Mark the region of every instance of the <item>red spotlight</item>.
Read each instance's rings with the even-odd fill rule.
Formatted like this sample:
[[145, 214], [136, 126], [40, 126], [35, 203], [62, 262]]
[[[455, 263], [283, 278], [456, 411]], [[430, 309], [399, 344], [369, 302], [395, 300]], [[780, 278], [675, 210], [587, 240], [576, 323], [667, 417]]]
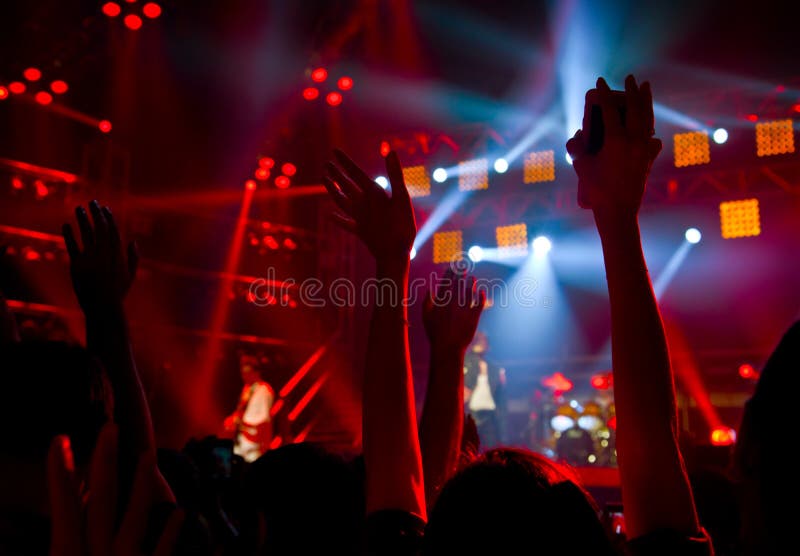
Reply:
[[273, 250], [275, 250], [279, 249], [279, 245], [273, 236], [269, 235], [268, 236], [264, 236], [262, 239], [264, 246], [268, 247]]
[[9, 97], [9, 92], [8, 88], [4, 86], [0, 86], [0, 100], [4, 100]]
[[147, 2], [143, 7], [143, 14], [150, 19], [154, 19], [160, 16], [162, 12], [160, 5], [154, 2]]
[[35, 94], [35, 98], [36, 102], [42, 105], [48, 105], [52, 103], [53, 99], [52, 95], [45, 91], [40, 91]]
[[296, 242], [293, 239], [286, 237], [283, 242], [284, 247], [290, 250], [294, 250], [298, 247]]
[[326, 102], [331, 106], [337, 106], [341, 104], [343, 98], [341, 94], [337, 92], [330, 92], [326, 98]]
[[275, 163], [273, 159], [269, 157], [261, 157], [258, 162], [258, 163], [261, 168], [269, 169], [273, 168]]
[[37, 199], [41, 199], [45, 198], [49, 194], [49, 190], [45, 184], [42, 180], [35, 180], [33, 183]]
[[121, 12], [121, 8], [117, 3], [113, 2], [108, 2], [102, 6], [102, 10], [105, 15], [109, 17], [117, 17]]
[[41, 72], [39, 69], [31, 67], [24, 70], [23, 75], [27, 80], [33, 82], [38, 81], [41, 77]]
[[25, 252], [25, 259], [28, 261], [37, 261], [41, 259], [41, 255], [36, 251], [32, 249], [28, 248]]
[[800, 103], [797, 103], [792, 106], [794, 107], [792, 107], [795, 112], [800, 113]]
[[137, 30], [141, 28], [142, 24], [142, 19], [138, 15], [130, 14], [125, 16], [124, 20], [124, 24], [131, 30]]
[[245, 182], [245, 186], [246, 190], [251, 191], [255, 191], [257, 187], [257, 184], [255, 180], [249, 179]]
[[386, 157], [390, 153], [391, 149], [390, 145], [388, 141], [382, 141], [380, 145], [380, 152], [381, 156]]
[[269, 170], [260, 167], [255, 170], [255, 178], [261, 181], [265, 181], [269, 178], [270, 174]]
[[54, 94], [63, 94], [67, 92], [69, 88], [67, 83], [62, 80], [56, 80], [51, 83], [50, 87]]
[[296, 173], [296, 168], [294, 164], [288, 162], [282, 165], [282, 172], [287, 176], [291, 177], [295, 175]]
[[15, 176], [11, 178], [11, 184], [13, 189], [16, 190], [22, 190], [24, 187], [24, 183], [19, 177]]
[[609, 374], [598, 374], [591, 377], [591, 386], [596, 389], [601, 390], [608, 390], [613, 384], [612, 380], [612, 376]]
[[308, 87], [303, 90], [302, 95], [306, 100], [311, 101], [317, 99], [319, 95], [319, 90], [314, 87]]
[[353, 85], [353, 81], [351, 77], [344, 76], [339, 79], [337, 83], [340, 90], [348, 90], [352, 89]]
[[313, 70], [311, 76], [312, 81], [319, 83], [325, 81], [328, 75], [327, 70], [321, 67]]
[[752, 379], [757, 377], [757, 372], [753, 366], [749, 364], [741, 364], [738, 371], [740, 377], [744, 379]]
[[746, 117], [747, 120], [751, 122], [755, 122], [758, 121], [758, 116], [755, 114], [748, 114]]
[[281, 175], [275, 179], [275, 186], [279, 188], [284, 189], [288, 188], [290, 185], [290, 180], [287, 176]]
[[26, 85], [21, 82], [16, 81], [11, 83], [7, 86], [9, 91], [14, 94], [23, 94], [26, 90]]
[[102, 133], [109, 133], [112, 129], [112, 125], [110, 121], [108, 120], [102, 120], [98, 123], [98, 127]]
[[736, 437], [736, 432], [732, 429], [724, 427], [717, 427], [711, 432], [710, 439], [713, 446], [729, 446], [735, 443]]

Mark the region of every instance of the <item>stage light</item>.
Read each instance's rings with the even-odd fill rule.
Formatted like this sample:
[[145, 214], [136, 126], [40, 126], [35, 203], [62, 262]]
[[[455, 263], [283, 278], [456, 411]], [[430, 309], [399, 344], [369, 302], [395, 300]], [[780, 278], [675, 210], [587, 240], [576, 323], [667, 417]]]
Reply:
[[710, 150], [708, 133], [705, 131], [693, 131], [691, 132], [679, 133], [674, 135], [674, 165], [679, 168], [689, 166], [710, 163]]
[[319, 96], [319, 90], [314, 87], [308, 87], [303, 90], [302, 94], [305, 99], [309, 101], [316, 100]]
[[272, 250], [276, 250], [280, 247], [273, 235], [267, 235], [262, 238], [262, 244]]
[[8, 88], [4, 86], [0, 86], [0, 100], [4, 100], [9, 97], [9, 92]]
[[281, 175], [282, 176], [278, 176], [275, 180], [275, 186], [281, 189], [285, 189], [289, 187], [290, 185], [290, 180], [287, 176]]
[[417, 251], [415, 247], [412, 247], [412, 248], [409, 255], [410, 259], [411, 260], [412, 260], [416, 257], [417, 253]]
[[385, 158], [390, 153], [391, 149], [390, 145], [388, 141], [382, 141], [380, 145], [380, 154]]
[[374, 181], [381, 187], [381, 188], [385, 190], [389, 188], [389, 182], [387, 178], [383, 176], [377, 176]]
[[552, 243], [550, 239], [545, 236], [537, 236], [532, 243], [532, 247], [534, 252], [537, 256], [541, 256], [545, 255], [551, 251], [552, 247]]
[[718, 427], [713, 430], [712, 431], [710, 436], [711, 444], [715, 446], [729, 446], [734, 444], [736, 440], [736, 432], [732, 429], [724, 427]]
[[14, 94], [23, 94], [26, 90], [26, 85], [21, 82], [16, 81], [9, 83], [8, 88], [9, 91]]
[[524, 171], [523, 182], [527, 184], [532, 183], [555, 181], [555, 175], [554, 150], [531, 152], [526, 155], [524, 161]]
[[458, 182], [460, 191], [486, 190], [489, 186], [488, 177], [488, 160], [484, 158], [464, 161], [458, 163]]
[[758, 116], [755, 114], [751, 114], [753, 113], [746, 115], [746, 119], [751, 122], [757, 122], [758, 120]]
[[403, 168], [403, 172], [404, 180], [411, 198], [428, 196], [431, 192], [431, 185], [424, 166], [419, 165], [417, 166], [410, 166]]
[[41, 78], [41, 72], [39, 69], [32, 67], [23, 70], [23, 75], [27, 81], [35, 82]]
[[782, 154], [791, 153], [795, 152], [793, 122], [791, 119], [780, 120], [760, 123], [756, 124], [756, 134], [757, 154], [759, 157]]
[[438, 183], [442, 183], [446, 181], [448, 177], [448, 171], [443, 168], [436, 168], [433, 172], [432, 176], [434, 180]]
[[260, 157], [258, 163], [261, 168], [269, 169], [273, 168], [275, 163], [273, 159], [269, 157]]
[[601, 373], [592, 376], [590, 382], [592, 387], [598, 390], [607, 390], [611, 388], [613, 384], [613, 375], [610, 373]]
[[254, 174], [256, 179], [261, 181], [265, 181], [269, 178], [270, 174], [269, 170], [260, 167], [255, 170]]
[[722, 128], [717, 128], [713, 133], [712, 137], [715, 143], [720, 144], [724, 144], [728, 139], [729, 135], [726, 129]]
[[483, 258], [483, 249], [479, 246], [475, 245], [470, 247], [468, 251], [468, 257], [474, 262], [480, 262]]
[[50, 87], [53, 93], [58, 94], [63, 94], [67, 92], [69, 88], [67, 83], [62, 80], [55, 80], [51, 83]]
[[290, 250], [296, 250], [298, 246], [296, 242], [291, 238], [288, 237], [284, 239], [283, 244], [284, 247]]
[[496, 172], [501, 174], [507, 171], [509, 166], [507, 161], [503, 158], [499, 158], [495, 160], [493, 167]]
[[568, 164], [571, 165], [573, 164], [573, 160], [569, 153], [565, 153], [565, 159]]
[[517, 224], [496, 227], [496, 239], [498, 250], [498, 256], [502, 258], [510, 257], [523, 256], [527, 255], [528, 251], [527, 227], [525, 223]]
[[111, 17], [117, 17], [121, 12], [121, 7], [117, 3], [113, 2], [108, 2], [102, 6], [102, 11], [106, 16]]
[[337, 106], [341, 104], [343, 99], [342, 95], [337, 92], [330, 92], [326, 97], [326, 102], [331, 106]]
[[14, 190], [22, 190], [24, 187], [24, 183], [20, 177], [14, 176], [11, 180], [11, 185]]
[[157, 18], [161, 15], [162, 11], [160, 5], [154, 2], [147, 2], [143, 7], [142, 11], [145, 16], [151, 19]]
[[245, 189], [249, 191], [255, 191], [257, 187], [257, 184], [255, 180], [249, 179], [245, 181]]
[[463, 238], [461, 229], [453, 231], [435, 232], [433, 238], [433, 263], [449, 263], [459, 259], [462, 255], [463, 251]]
[[353, 81], [351, 77], [344, 76], [339, 79], [337, 83], [339, 89], [344, 91], [352, 89], [353, 85]]
[[752, 379], [757, 378], [758, 373], [752, 365], [748, 364], [741, 364], [738, 370], [739, 376], [744, 379]]
[[296, 167], [294, 164], [290, 163], [287, 162], [282, 165], [282, 170], [283, 174], [289, 177], [295, 176], [296, 172]]
[[688, 243], [692, 244], [696, 244], [700, 242], [702, 235], [700, 231], [696, 228], [688, 228], [685, 233], [685, 238]]
[[109, 133], [112, 129], [112, 125], [110, 121], [108, 120], [102, 120], [98, 123], [98, 127], [102, 133]]
[[733, 201], [720, 203], [721, 236], [725, 239], [757, 236], [761, 233], [760, 222], [759, 204], [757, 199], [746, 199], [748, 200]]
[[797, 104], [794, 104], [792, 108], [793, 108], [794, 112], [800, 113], [800, 103], [795, 103]]
[[37, 199], [42, 199], [48, 196], [49, 190], [45, 183], [41, 180], [38, 179], [33, 182], [35, 193]]
[[328, 74], [326, 69], [320, 67], [315, 69], [311, 73], [311, 79], [315, 82], [320, 83], [326, 80]]
[[34, 97], [36, 102], [42, 105], [48, 105], [52, 103], [53, 99], [52, 95], [45, 91], [38, 91]]
[[141, 28], [143, 22], [141, 18], [137, 15], [133, 14], [125, 15], [124, 23], [129, 29], [133, 30], [137, 30]]

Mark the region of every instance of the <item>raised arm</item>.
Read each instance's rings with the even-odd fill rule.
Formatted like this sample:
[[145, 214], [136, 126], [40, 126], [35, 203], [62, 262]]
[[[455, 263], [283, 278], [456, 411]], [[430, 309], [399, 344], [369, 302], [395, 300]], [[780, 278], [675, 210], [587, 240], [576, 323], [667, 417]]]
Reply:
[[123, 252], [119, 230], [110, 209], [92, 201], [89, 206], [91, 221], [84, 207], [78, 207], [75, 211], [83, 249], [78, 246], [72, 226], [64, 224], [63, 233], [71, 264], [70, 268], [74, 290], [85, 316], [87, 348], [103, 362], [112, 385], [115, 402], [115, 420], [119, 427], [121, 455], [131, 462], [143, 452], [155, 450], [153, 428], [148, 404], [134, 361], [123, 301], [135, 277], [138, 257], [134, 244], [128, 246], [126, 256]]
[[420, 441], [422, 452], [427, 506], [432, 505], [441, 487], [455, 471], [459, 463], [464, 422], [464, 356], [477, 328], [478, 322], [485, 303], [485, 293], [475, 291], [475, 279], [464, 275], [457, 276], [449, 270], [444, 279], [440, 281], [435, 295], [428, 293], [423, 306], [423, 321], [430, 344], [430, 363], [427, 389], [420, 427]]
[[366, 473], [366, 508], [368, 513], [384, 510], [400, 510], [426, 519], [421, 457], [417, 433], [416, 416], [408, 342], [407, 299], [409, 256], [416, 233], [414, 214], [397, 155], [392, 151], [386, 158], [386, 166], [391, 186], [391, 197], [365, 174], [355, 163], [340, 151], [336, 151], [336, 163], [329, 163], [325, 184], [332, 198], [343, 213], [333, 214], [337, 221], [360, 238], [375, 258], [377, 277], [381, 284], [379, 291], [385, 293], [387, 284], [394, 294], [377, 298], [370, 323], [363, 391], [363, 445]]
[[639, 87], [631, 75], [625, 81], [625, 119], [623, 123], [606, 82], [601, 77], [596, 84], [605, 130], [604, 144], [598, 154], [587, 154], [586, 130], [579, 131], [567, 144], [579, 181], [579, 198], [592, 209], [603, 247], [611, 310], [612, 350], [616, 410], [618, 418], [617, 445], [628, 537], [633, 538], [660, 530], [671, 530], [686, 535], [697, 534], [699, 527], [691, 491], [678, 445], [678, 425], [672, 372], [664, 330], [642, 251], [638, 222], [638, 213], [650, 168], [661, 148], [661, 142], [653, 137], [654, 125], [651, 91], [648, 82]]

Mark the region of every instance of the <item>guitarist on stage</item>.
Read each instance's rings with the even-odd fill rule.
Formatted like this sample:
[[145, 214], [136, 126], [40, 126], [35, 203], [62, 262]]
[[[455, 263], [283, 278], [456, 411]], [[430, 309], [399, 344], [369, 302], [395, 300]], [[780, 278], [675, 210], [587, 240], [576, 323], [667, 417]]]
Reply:
[[247, 462], [255, 461], [268, 449], [272, 436], [272, 425], [270, 411], [274, 403], [275, 395], [271, 386], [261, 378], [257, 365], [257, 358], [249, 355], [241, 355], [240, 360], [240, 371], [244, 384], [236, 410], [226, 418], [224, 424], [225, 430], [233, 435], [234, 445], [234, 453], [241, 456]]

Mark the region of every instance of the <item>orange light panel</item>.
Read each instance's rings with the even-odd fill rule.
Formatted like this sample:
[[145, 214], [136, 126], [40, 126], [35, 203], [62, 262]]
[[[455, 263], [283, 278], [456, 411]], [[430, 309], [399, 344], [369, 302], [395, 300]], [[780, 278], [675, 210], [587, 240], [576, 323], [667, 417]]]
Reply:
[[433, 259], [434, 263], [449, 263], [463, 257], [463, 238], [461, 229], [453, 231], [436, 232], [433, 237]]
[[409, 194], [412, 198], [428, 196], [431, 194], [431, 187], [430, 180], [423, 165], [418, 166], [411, 166], [403, 168], [403, 175]]
[[483, 190], [488, 189], [488, 159], [474, 159], [458, 163], [458, 172], [459, 190], [464, 191]]
[[503, 226], [496, 227], [496, 237], [498, 249], [498, 255], [502, 257], [525, 256], [528, 252], [528, 242], [527, 227], [525, 223], [517, 224]]
[[524, 161], [524, 183], [530, 183], [549, 182], [555, 180], [555, 162], [553, 149], [545, 151], [531, 152], [526, 155]]
[[747, 200], [724, 202], [720, 204], [721, 235], [725, 239], [756, 236], [760, 235], [761, 230], [760, 221], [759, 204], [757, 199], [747, 199]]
[[676, 167], [683, 167], [710, 163], [710, 149], [708, 132], [702, 131], [692, 131], [694, 132], [679, 133], [674, 135], [674, 163]]
[[793, 122], [791, 119], [786, 119], [759, 123], [756, 124], [756, 140], [757, 154], [759, 157], [790, 153], [795, 152]]

